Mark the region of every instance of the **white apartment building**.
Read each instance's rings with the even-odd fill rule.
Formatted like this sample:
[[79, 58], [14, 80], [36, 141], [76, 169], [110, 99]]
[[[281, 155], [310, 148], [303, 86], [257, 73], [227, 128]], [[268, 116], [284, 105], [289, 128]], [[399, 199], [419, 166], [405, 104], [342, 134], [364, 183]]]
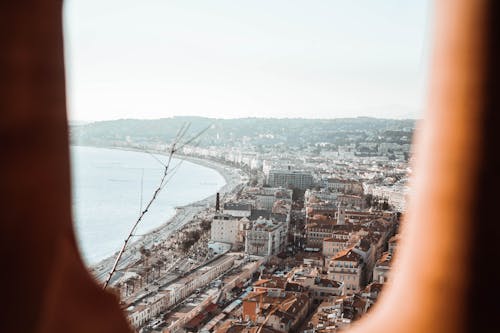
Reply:
[[[225, 214], [216, 214], [212, 220], [211, 229], [211, 236], [210, 243], [221, 243], [228, 244], [232, 245], [243, 244], [244, 238], [244, 234], [246, 227], [250, 221], [249, 221], [247, 217], [236, 217], [231, 215]], [[220, 252], [219, 250], [214, 252]]]
[[355, 245], [359, 242], [360, 237], [355, 232], [344, 230], [339, 230], [333, 232], [332, 236], [323, 240], [322, 254], [326, 257], [333, 257], [342, 251]]
[[362, 256], [351, 249], [347, 249], [339, 253], [328, 262], [328, 279], [344, 282], [346, 294], [352, 294], [360, 290], [361, 287], [364, 264]]
[[310, 295], [315, 302], [319, 302], [333, 299], [338, 296], [344, 295], [345, 291], [345, 284], [341, 282], [323, 278], [321, 276], [317, 269], [315, 269], [304, 267], [295, 268], [290, 275], [291, 275], [287, 281], [299, 284], [310, 289]]
[[291, 205], [293, 191], [288, 189], [280, 188], [261, 188], [258, 193], [255, 194], [255, 205], [257, 209], [263, 209], [272, 210], [274, 203], [278, 200], [283, 200], [288, 201]]
[[389, 252], [385, 252], [382, 256], [377, 262], [373, 270], [373, 281], [380, 283], [384, 283], [387, 282], [391, 269], [392, 263], [392, 254]]
[[240, 221], [239, 222], [240, 218], [235, 217], [231, 215], [225, 214], [216, 214], [212, 220], [211, 229], [211, 241], [224, 243], [235, 244], [237, 240], [238, 233]]
[[283, 251], [286, 246], [286, 239], [287, 235], [286, 228], [286, 223], [273, 221], [269, 219], [260, 218], [256, 220], [246, 232], [245, 243], [245, 253], [252, 255], [265, 256], [275, 255]]
[[170, 291], [160, 291], [152, 296], [146, 299], [146, 301], [140, 304], [134, 306], [130, 306], [127, 310], [127, 318], [131, 325], [136, 328], [140, 327], [150, 320], [166, 310], [171, 304]]
[[312, 187], [314, 183], [312, 173], [304, 171], [288, 170], [281, 170], [271, 169], [269, 173], [267, 180], [267, 185], [274, 187], [282, 187], [286, 188], [291, 187], [302, 189], [306, 189]]
[[234, 255], [225, 255], [198, 269], [188, 276], [169, 286], [166, 290], [169, 290], [171, 296], [169, 305], [173, 305], [178, 303], [182, 300], [190, 295], [198, 288], [205, 286], [228, 270], [233, 266], [235, 259]]
[[223, 206], [223, 213], [227, 215], [230, 215], [234, 217], [248, 217], [251, 215], [252, 209], [252, 204], [247, 202], [226, 202]]

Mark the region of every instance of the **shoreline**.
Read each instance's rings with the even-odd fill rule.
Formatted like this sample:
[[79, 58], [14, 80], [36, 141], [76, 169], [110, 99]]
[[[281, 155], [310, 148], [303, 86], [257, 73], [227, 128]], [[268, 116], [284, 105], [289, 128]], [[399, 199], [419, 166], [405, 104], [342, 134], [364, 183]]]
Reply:
[[[129, 244], [123, 254], [118, 268], [121, 269], [133, 263], [137, 258], [137, 254], [140, 247], [150, 248], [155, 244], [166, 240], [175, 232], [181, 229], [196, 217], [215, 205], [215, 199], [216, 195], [215, 193], [207, 197], [176, 208], [175, 213], [162, 224], [144, 234], [140, 237]], [[241, 169], [225, 165], [214, 161], [186, 155], [174, 154], [174, 158], [185, 161], [214, 170], [224, 178], [225, 184], [217, 190], [222, 198], [234, 191], [239, 185], [243, 184], [241, 177], [242, 173]], [[119, 249], [115, 253], [94, 263], [89, 263], [87, 267], [98, 281], [103, 281], [111, 269]], [[146, 153], [138, 148], [128, 147], [114, 147], [79, 145], [71, 145], [76, 146], [139, 152]], [[167, 155], [163, 152], [159, 152], [155, 150], [148, 150], [148, 152], [161, 155]]]

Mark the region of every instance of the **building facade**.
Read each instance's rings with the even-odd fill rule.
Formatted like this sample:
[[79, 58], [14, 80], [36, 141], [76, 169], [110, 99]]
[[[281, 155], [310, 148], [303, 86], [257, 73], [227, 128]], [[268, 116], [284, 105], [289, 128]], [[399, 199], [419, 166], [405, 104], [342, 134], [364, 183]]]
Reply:
[[312, 187], [314, 183], [313, 177], [311, 173], [305, 171], [285, 170], [270, 170], [267, 181], [267, 185], [274, 187], [282, 187], [287, 188], [291, 187], [301, 189], [306, 189]]
[[364, 266], [362, 256], [351, 249], [348, 249], [341, 252], [335, 257], [330, 260], [327, 268], [328, 270], [328, 279], [344, 282], [346, 294], [352, 294], [360, 290], [362, 286], [362, 281]]
[[252, 255], [265, 256], [275, 255], [285, 250], [286, 246], [286, 238], [287, 236], [286, 223], [272, 221], [267, 219], [260, 218], [253, 222], [250, 228], [246, 230], [245, 245], [245, 253]]

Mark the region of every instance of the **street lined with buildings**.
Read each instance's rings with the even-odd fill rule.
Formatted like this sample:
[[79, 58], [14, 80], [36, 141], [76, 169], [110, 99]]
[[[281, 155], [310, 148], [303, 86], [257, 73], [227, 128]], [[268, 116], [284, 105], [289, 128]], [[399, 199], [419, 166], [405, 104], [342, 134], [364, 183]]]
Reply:
[[[117, 294], [132, 327], [140, 332], [309, 332], [333, 333], [346, 327], [363, 316], [376, 302], [386, 283], [392, 279], [393, 261], [400, 240], [399, 225], [410, 191], [407, 180], [411, 173], [409, 138], [412, 130], [380, 131], [368, 129], [343, 132], [333, 143], [297, 144], [288, 146], [253, 144], [251, 138], [225, 145], [184, 146], [179, 153], [185, 158], [217, 169], [226, 176], [227, 185], [220, 193], [197, 203], [180, 208], [172, 221], [136, 242], [126, 253], [110, 288]], [[129, 140], [115, 145], [155, 152], [165, 150], [163, 143], [136, 143]], [[109, 259], [94, 267], [94, 274], [101, 279], [110, 267]], [[275, 140], [275, 136], [262, 136], [258, 140]]]

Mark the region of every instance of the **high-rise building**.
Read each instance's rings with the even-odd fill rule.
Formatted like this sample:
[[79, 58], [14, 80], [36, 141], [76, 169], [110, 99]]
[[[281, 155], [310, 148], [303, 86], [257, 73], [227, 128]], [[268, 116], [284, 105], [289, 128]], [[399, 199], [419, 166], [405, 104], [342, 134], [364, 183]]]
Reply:
[[267, 182], [268, 185], [274, 187], [282, 187], [286, 188], [290, 187], [302, 189], [306, 189], [313, 186], [313, 177], [311, 173], [305, 171], [287, 170], [278, 170], [274, 169], [269, 171]]

